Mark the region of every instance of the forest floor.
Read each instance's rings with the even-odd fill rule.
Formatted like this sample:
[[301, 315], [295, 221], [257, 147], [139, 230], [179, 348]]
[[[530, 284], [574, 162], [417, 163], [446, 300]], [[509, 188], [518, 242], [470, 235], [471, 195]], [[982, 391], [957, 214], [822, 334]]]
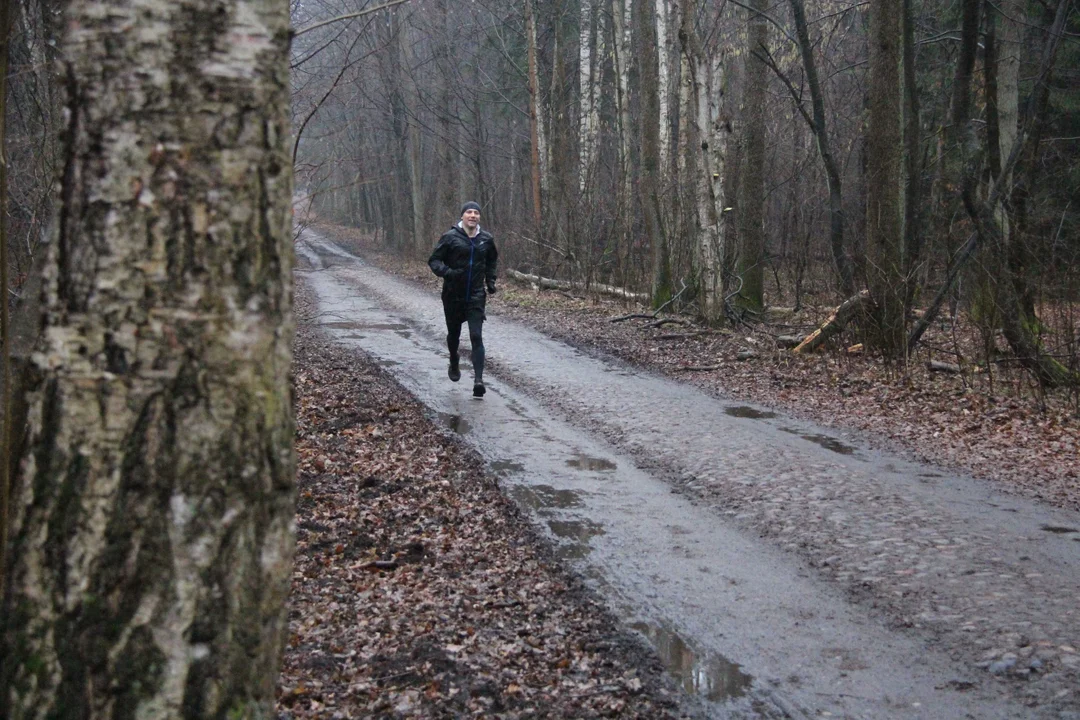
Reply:
[[[420, 405], [368, 356], [334, 344], [314, 326], [314, 299], [301, 282], [297, 288], [296, 388], [298, 472], [297, 557], [290, 608], [290, 632], [278, 693], [279, 718], [424, 717], [682, 717], [699, 713], [694, 701], [677, 689], [641, 638], [626, 632], [584, 584], [561, 568], [552, 551], [499, 488], [476, 454], [436, 425]], [[532, 289], [502, 280], [488, 311], [528, 324], [580, 348], [609, 355], [729, 398], [752, 402], [860, 435], [866, 441], [994, 483], [996, 487], [1065, 508], [1080, 509], [1080, 481], [1076, 459], [1080, 433], [1076, 396], [1038, 393], [1022, 374], [1007, 370], [993, 376], [927, 373], [923, 354], [904, 373], [871, 357], [833, 349], [803, 357], [775, 348], [775, 335], [808, 331], [829, 308], [807, 312], [781, 326], [764, 324], [730, 333], [707, 333], [681, 316], [662, 316], [680, 322], [654, 328], [650, 319], [611, 320], [644, 310], [601, 298]], [[372, 247], [359, 232], [323, 225], [318, 229], [385, 269], [435, 289], [439, 283], [422, 262], [403, 262]], [[926, 340], [935, 347], [971, 352], [976, 333], [937, 325]], [[491, 337], [490, 354], [510, 352]]]
[[[539, 291], [502, 277], [497, 296], [489, 301], [489, 312], [520, 321], [572, 345], [608, 355], [695, 386], [714, 395], [756, 403], [795, 417], [858, 434], [872, 445], [997, 484], [1001, 490], [1040, 500], [1056, 507], [1080, 510], [1080, 395], [1075, 391], [1040, 392], [1030, 376], [1006, 361], [992, 364], [992, 372], [973, 372], [969, 365], [961, 375], [929, 371], [928, 360], [956, 363], [958, 352], [965, 358], [980, 358], [978, 329], [966, 324], [937, 323], [926, 332], [922, 345], [903, 369], [870, 354], [846, 352], [849, 342], [802, 356], [777, 347], [776, 336], [804, 334], [814, 329], [834, 307], [808, 308], [794, 317], [741, 327], [732, 332], [709, 332], [686, 317], [670, 314], [612, 322], [628, 314], [652, 314], [647, 308], [582, 292]], [[385, 269], [433, 288], [440, 284], [423, 262], [404, 261], [375, 246], [359, 231], [325, 224], [319, 228]], [[499, 353], [497, 338], [491, 338], [489, 353]], [[655, 320], [675, 320], [657, 328]]]
[[332, 343], [305, 319], [314, 315], [311, 292], [298, 282], [294, 380], [296, 394], [298, 473], [297, 548], [289, 615], [289, 634], [278, 691], [278, 718], [440, 717], [569, 718], [678, 718], [692, 711], [644, 641], [622, 629], [581, 581], [561, 569], [547, 545], [502, 494], [478, 455], [433, 422], [422, 406], [368, 356]]

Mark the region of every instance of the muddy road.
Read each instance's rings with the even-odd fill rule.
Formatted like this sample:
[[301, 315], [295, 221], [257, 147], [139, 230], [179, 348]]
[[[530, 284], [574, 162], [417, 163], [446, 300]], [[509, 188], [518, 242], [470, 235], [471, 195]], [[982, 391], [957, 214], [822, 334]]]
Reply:
[[506, 489], [550, 536], [567, 563], [588, 578], [627, 624], [647, 637], [686, 690], [705, 698], [714, 717], [744, 716], [755, 699], [790, 717], [894, 718], [1080, 718], [1080, 516], [994, 493], [988, 486], [874, 452], [853, 438], [717, 397], [581, 351], [498, 317], [498, 297], [491, 301], [485, 331], [488, 394], [481, 400], [472, 398], [465, 333], [461, 383], [448, 381], [441, 307], [435, 294], [369, 266], [329, 240], [309, 231], [298, 247], [300, 271], [319, 298], [318, 322], [343, 343], [358, 347], [379, 360], [450, 429], [481, 452]]

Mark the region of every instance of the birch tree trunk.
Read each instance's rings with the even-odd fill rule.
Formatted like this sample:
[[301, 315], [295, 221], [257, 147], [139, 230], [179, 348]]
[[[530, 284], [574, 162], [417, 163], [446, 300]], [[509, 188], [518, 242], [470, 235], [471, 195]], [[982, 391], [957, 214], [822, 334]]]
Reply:
[[20, 454], [0, 629], [0, 716], [13, 719], [55, 717], [270, 717], [272, 711], [293, 550], [293, 415], [287, 381], [291, 359], [291, 168], [288, 141], [289, 3], [266, 0], [129, 0], [125, 3], [72, 0], [60, 52], [66, 78], [64, 164], [44, 276], [43, 327], [28, 384], [28, 424], [17, 449]]
[[[585, 197], [597, 155], [597, 139], [599, 128], [599, 120], [601, 76], [605, 51], [604, 34], [604, 19], [607, 13], [599, 12], [590, 0], [581, 0], [580, 17], [579, 86], [581, 108], [579, 122], [579, 192]], [[597, 47], [593, 51], [593, 41]]]
[[659, 74], [658, 89], [659, 121], [659, 165], [662, 178], [670, 169], [671, 124], [670, 119], [670, 54], [671, 50], [670, 23], [670, 0], [655, 0], [656, 4], [655, 22], [656, 26], [656, 42], [658, 57], [658, 70]]
[[638, 30], [635, 36], [637, 43], [636, 54], [639, 65], [641, 120], [640, 144], [641, 170], [638, 186], [643, 215], [645, 232], [651, 253], [652, 301], [657, 308], [667, 302], [672, 296], [673, 286], [659, 199], [660, 166], [660, 127], [662, 120], [659, 103], [661, 78], [659, 70], [659, 49], [655, 22], [656, 0], [637, 0]]
[[615, 55], [617, 108], [619, 117], [620, 165], [618, 199], [617, 203], [620, 231], [615, 235], [624, 243], [629, 244], [628, 234], [631, 223], [632, 172], [631, 153], [632, 138], [629, 99], [630, 51], [631, 43], [631, 24], [633, 0], [612, 0], [611, 6], [612, 12]]
[[705, 56], [694, 26], [694, 6], [692, 0], [682, 0], [681, 21], [679, 34], [684, 74], [681, 95], [682, 114], [686, 119], [684, 138], [680, 140], [688, 155], [685, 164], [689, 181], [693, 184], [697, 223], [693, 229], [700, 280], [700, 299], [706, 322], [715, 323], [723, 319], [723, 160], [728, 132], [728, 124], [721, 114], [721, 99], [719, 87], [721, 77], [719, 59], [711, 64]]

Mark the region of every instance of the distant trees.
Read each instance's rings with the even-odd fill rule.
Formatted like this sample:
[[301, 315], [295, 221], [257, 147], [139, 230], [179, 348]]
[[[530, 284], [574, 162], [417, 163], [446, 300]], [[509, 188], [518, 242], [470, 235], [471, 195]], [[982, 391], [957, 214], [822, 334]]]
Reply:
[[[783, 5], [709, 0], [531, 0], [524, 4], [495, 0], [483, 4], [411, 3], [400, 7], [400, 33], [408, 33], [408, 84], [390, 87], [386, 76], [350, 72], [301, 156], [301, 167], [331, 167], [313, 158], [341, 155], [343, 127], [365, 126], [361, 150], [333, 165], [352, 167], [356, 183], [330, 183], [316, 204], [325, 215], [386, 232], [398, 192], [412, 193], [413, 226], [427, 228], [450, 199], [476, 196], [485, 207], [485, 223], [498, 220], [509, 264], [580, 283], [605, 282], [650, 292], [656, 306], [679, 294], [678, 303], [715, 322], [791, 297], [794, 287], [826, 305], [871, 289], [872, 320], [861, 324], [867, 340], [891, 356], [903, 356], [915, 337], [909, 320], [912, 306], [936, 295], [973, 226], [959, 192], [963, 169], [994, 172], [1009, 152], [1051, 22], [1044, 12], [1015, 0], [997, 6], [978, 0], [899, 0], [867, 6], [845, 0], [791, 0]], [[1027, 316], [1037, 312], [1040, 299], [1075, 300], [1079, 210], [1062, 190], [1077, 182], [1067, 169], [1080, 152], [1066, 107], [1079, 101], [1075, 83], [1055, 82], [1052, 68], [1032, 132], [1055, 128], [1057, 140], [1032, 142], [1002, 191], [995, 214], [1006, 226], [1007, 265]], [[391, 40], [358, 24], [307, 35], [293, 49], [297, 56], [357, 38], [369, 53]], [[412, 166], [425, 170], [406, 187], [391, 183], [396, 132], [406, 125], [422, 136], [408, 145]], [[810, 130], [817, 152], [807, 157], [790, 119], [796, 113]], [[967, 97], [971, 125], [958, 128], [953, 121], [959, 92]], [[1036, 165], [1060, 178], [1053, 188], [1026, 182]], [[330, 51], [321, 70], [307, 72], [313, 86], [336, 65]], [[447, 74], [426, 69], [455, 67], [454, 101], [447, 100]], [[415, 88], [416, 102], [404, 107], [393, 98], [402, 87]], [[976, 303], [976, 282], [960, 284], [967, 302]], [[1052, 246], [1057, 260], [1051, 267], [1037, 248]], [[1069, 0], [1065, 27], [1078, 26]], [[366, 201], [341, 203], [339, 197], [352, 194]]]

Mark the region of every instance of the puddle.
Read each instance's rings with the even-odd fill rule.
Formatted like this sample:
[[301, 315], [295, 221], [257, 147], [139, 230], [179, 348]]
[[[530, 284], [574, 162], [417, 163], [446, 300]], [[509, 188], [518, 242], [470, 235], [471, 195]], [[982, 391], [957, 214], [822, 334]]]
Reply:
[[776, 413], [768, 411], [763, 411], [747, 406], [729, 406], [724, 409], [725, 413], [730, 416], [749, 419], [769, 419], [777, 417]]
[[582, 507], [583, 503], [581, 499], [582, 493], [571, 490], [559, 490], [547, 485], [522, 485], [511, 488], [509, 492], [516, 500], [538, 511], [543, 511], [550, 508], [565, 509]]
[[411, 330], [408, 325], [397, 323], [370, 323], [348, 322], [330, 322], [321, 324], [322, 327], [331, 329], [354, 330], [380, 330], [407, 331]]
[[459, 415], [441, 412], [437, 413], [439, 419], [443, 424], [454, 432], [463, 435], [469, 432], [472, 429], [470, 423]]
[[507, 460], [499, 460], [491, 463], [491, 469], [497, 474], [502, 475], [518, 473], [524, 471], [525, 467], [522, 463], [515, 462]]
[[852, 455], [857, 451], [855, 447], [848, 445], [833, 437], [822, 434], [804, 434], [792, 428], [781, 428], [781, 430], [788, 433], [797, 435], [803, 439], [815, 443], [828, 450], [844, 455]]
[[576, 469], [586, 471], [614, 471], [617, 467], [616, 463], [606, 459], [587, 456], [578, 454], [573, 458], [566, 461], [567, 465]]
[[677, 634], [667, 628], [649, 623], [637, 622], [630, 626], [644, 635], [656, 650], [668, 670], [687, 692], [704, 697], [710, 701], [718, 702], [744, 696], [753, 682], [753, 677], [741, 671], [740, 666], [717, 655], [702, 656], [692, 648]]
[[1043, 525], [1039, 528], [1044, 531], [1056, 534], [1064, 534], [1080, 532], [1078, 529], [1063, 526]]
[[605, 534], [603, 528], [600, 524], [587, 520], [553, 520], [547, 522], [548, 526], [556, 537], [566, 541], [559, 544], [556, 550], [556, 555], [561, 559], [579, 560], [583, 558], [591, 552], [589, 541], [592, 537]]

